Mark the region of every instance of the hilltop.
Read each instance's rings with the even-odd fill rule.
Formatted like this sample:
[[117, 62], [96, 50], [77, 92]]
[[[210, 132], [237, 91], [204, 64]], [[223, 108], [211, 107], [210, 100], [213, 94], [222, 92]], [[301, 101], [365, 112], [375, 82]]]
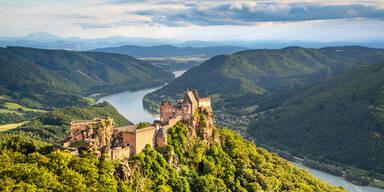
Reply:
[[[91, 150], [94, 148], [86, 148], [90, 152], [72, 156], [69, 151], [51, 151], [48, 144], [17, 136], [7, 135], [7, 139], [0, 137], [0, 154], [4, 157], [0, 159], [0, 190], [25, 190], [30, 191], [40, 189], [48, 191], [180, 191], [188, 192], [195, 191], [301, 191], [345, 191], [340, 187], [334, 187], [314, 177], [307, 171], [297, 168], [287, 161], [267, 151], [244, 139], [235, 132], [225, 129], [221, 130], [213, 125], [214, 120], [211, 110], [200, 106], [189, 120], [181, 120], [166, 130], [167, 138], [166, 143], [162, 142], [155, 145], [148, 144], [138, 153], [129, 158], [111, 161], [107, 154], [98, 155]], [[102, 147], [101, 152], [105, 151], [105, 145], [110, 143], [106, 139], [113, 123], [112, 119], [105, 119], [98, 122], [103, 126], [90, 127], [83, 131], [81, 135], [91, 135], [91, 144], [94, 139], [96, 145]], [[79, 143], [81, 149], [87, 145], [85, 141]], [[72, 143], [72, 147], [79, 146]], [[81, 136], [72, 134], [76, 137]]]
[[158, 98], [168, 98], [174, 99], [181, 96], [183, 91], [186, 87], [197, 89], [205, 95], [208, 94], [213, 97], [214, 106], [217, 108], [240, 108], [252, 105], [261, 106], [260, 98], [267, 93], [271, 93], [280, 89], [300, 87], [311, 84], [356, 67], [384, 61], [384, 50], [355, 46], [347, 46], [345, 47], [332, 47], [317, 49], [310, 49], [298, 47], [290, 47], [282, 49], [264, 49], [244, 51], [229, 55], [222, 55], [216, 56], [198, 66], [187, 71], [181, 76], [155, 92], [145, 96], [144, 103], [150, 110], [158, 110]]

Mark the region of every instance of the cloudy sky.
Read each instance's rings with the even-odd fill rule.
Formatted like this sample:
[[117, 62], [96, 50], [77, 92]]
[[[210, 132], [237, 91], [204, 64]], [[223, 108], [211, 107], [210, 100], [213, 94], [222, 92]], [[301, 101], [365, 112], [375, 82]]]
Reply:
[[54, 0], [0, 0], [0, 36], [23, 36], [30, 33], [42, 31], [65, 37], [78, 36], [84, 38], [91, 38], [113, 36], [168, 38], [183, 40], [290, 40], [315, 41], [367, 41], [384, 40], [384, 0], [263, 0], [245, 1], [209, 0], [203, 1], [183, 0]]

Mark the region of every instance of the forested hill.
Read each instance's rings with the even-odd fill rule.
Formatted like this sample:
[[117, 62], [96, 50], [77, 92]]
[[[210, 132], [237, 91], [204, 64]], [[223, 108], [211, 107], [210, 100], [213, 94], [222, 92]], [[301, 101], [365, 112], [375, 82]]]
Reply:
[[9, 47], [5, 48], [0, 48], [0, 95], [7, 95], [7, 98], [27, 107], [44, 109], [52, 107], [59, 107], [77, 105], [85, 105], [87, 102], [81, 96], [93, 94], [101, 94], [110, 93], [127, 90], [132, 90], [152, 86], [157, 86], [173, 79], [173, 74], [164, 71], [147, 62], [125, 55], [94, 52], [79, 52], [60, 50], [52, 50], [17, 47]]
[[129, 45], [125, 46], [117, 47], [111, 47], [95, 49], [92, 51], [96, 51], [112, 53], [116, 53], [129, 55], [140, 58], [157, 57], [166, 57], [183, 56], [181, 57], [190, 56], [200, 56], [209, 58], [216, 55], [225, 54], [231, 54], [240, 51], [248, 49], [243, 47], [229, 46], [205, 47], [177, 47], [168, 45], [164, 45], [148, 47]]
[[205, 135], [197, 135], [191, 138], [189, 123], [181, 121], [176, 125], [168, 130], [168, 145], [154, 149], [148, 144], [143, 151], [135, 155], [131, 159], [120, 162], [110, 160], [105, 155], [98, 159], [96, 153], [88, 153], [76, 156], [64, 151], [51, 152], [49, 145], [26, 138], [9, 135], [0, 136], [0, 191], [53, 191], [57, 192], [66, 191], [89, 191], [128, 192], [132, 191], [193, 192], [256, 191], [289, 191], [344, 192], [344, 188], [332, 186], [318, 179], [305, 170], [299, 169], [287, 161], [261, 148], [256, 147], [254, 143], [242, 139], [235, 131], [214, 129], [215, 137], [221, 139], [210, 144], [204, 143]]
[[174, 98], [181, 95], [186, 88], [194, 88], [198, 89], [200, 93], [208, 94], [213, 97], [214, 104], [222, 106], [229, 104], [233, 106], [240, 107], [252, 104], [260, 104], [255, 101], [250, 100], [258, 95], [284, 88], [290, 88], [315, 82], [356, 67], [384, 61], [384, 50], [355, 46], [347, 46], [345, 47], [331, 47], [319, 49], [310, 49], [298, 47], [290, 47], [276, 50], [268, 49], [264, 49], [244, 51], [231, 55], [224, 55], [216, 56], [200, 65], [188, 71], [178, 78], [162, 88], [153, 93], [146, 96], [145, 103], [150, 108], [156, 108], [154, 100], [163, 96]]
[[279, 148], [287, 150], [297, 155], [304, 155], [323, 162], [333, 163], [345, 165], [373, 171], [384, 175], [384, 61], [383, 63], [361, 67], [326, 80], [312, 86], [296, 95], [272, 111], [268, 112], [264, 115], [265, 118], [254, 122], [248, 130], [257, 140]]

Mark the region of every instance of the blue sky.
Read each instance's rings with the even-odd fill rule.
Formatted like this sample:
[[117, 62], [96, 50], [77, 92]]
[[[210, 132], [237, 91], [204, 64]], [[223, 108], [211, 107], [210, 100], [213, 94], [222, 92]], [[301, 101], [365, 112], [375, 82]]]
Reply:
[[30, 33], [42, 31], [65, 37], [76, 36], [87, 38], [104, 37], [117, 35], [131, 37], [169, 38], [183, 40], [291, 40], [314, 41], [367, 41], [384, 40], [384, 0], [265, 0], [245, 1], [209, 0], [203, 1], [185, 0], [65, 0], [1, 0], [0, 5], [0, 23], [1, 27], [0, 36], [22, 36]]

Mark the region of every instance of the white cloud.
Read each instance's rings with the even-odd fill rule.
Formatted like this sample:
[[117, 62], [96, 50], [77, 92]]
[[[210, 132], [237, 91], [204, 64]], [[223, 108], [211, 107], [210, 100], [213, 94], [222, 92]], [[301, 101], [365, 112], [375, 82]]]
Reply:
[[[374, 11], [384, 8], [384, 1], [338, 0], [266, 0], [250, 1], [240, 0], [234, 1], [222, 0], [192, 1], [168, 0], [144, 1], [132, 0], [113, 0], [107, 1], [97, 0], [71, 1], [49, 0], [6, 0], [0, 2], [0, 8], [2, 12], [0, 19], [1, 30], [0, 36], [17, 36], [26, 35], [33, 32], [44, 31], [63, 36], [100, 37], [119, 35], [135, 37], [144, 37], [213, 40], [242, 39], [275, 39], [298, 40], [355, 40], [379, 38], [384, 39], [384, 23], [378, 18], [359, 19], [363, 12], [355, 7], [345, 9], [345, 15], [358, 18], [353, 19], [333, 18], [333, 20], [326, 20], [322, 18], [318, 21], [299, 20], [306, 11], [312, 11], [310, 6], [343, 6], [358, 5], [363, 9], [367, 7]], [[285, 21], [279, 18], [293, 17], [291, 12], [293, 8], [301, 8], [304, 13], [296, 14], [296, 18]], [[228, 6], [227, 10], [219, 10], [220, 6]], [[141, 11], [147, 11], [149, 14], [136, 14]], [[259, 19], [265, 17], [265, 21]]]

